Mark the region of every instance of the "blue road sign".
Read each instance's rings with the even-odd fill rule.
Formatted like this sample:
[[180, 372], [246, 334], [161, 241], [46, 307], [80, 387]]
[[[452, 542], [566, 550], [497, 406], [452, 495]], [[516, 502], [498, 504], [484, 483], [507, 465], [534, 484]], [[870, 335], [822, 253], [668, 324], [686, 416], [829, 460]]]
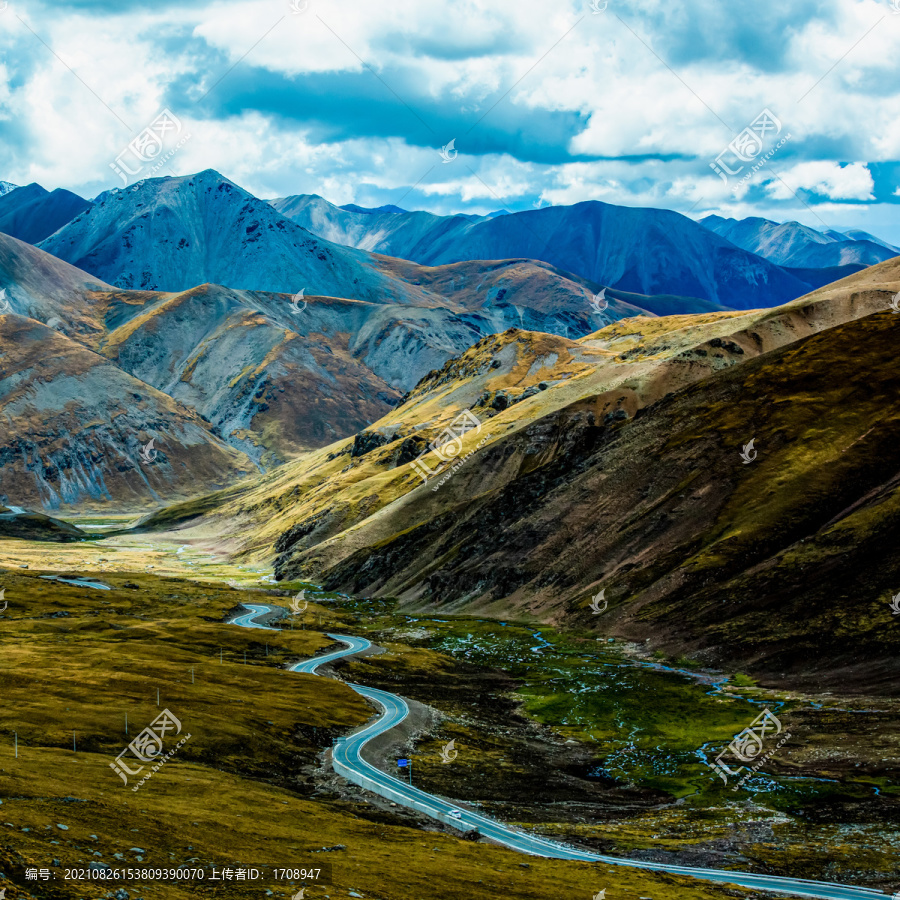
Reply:
[[408, 759], [399, 759], [397, 765], [398, 763], [398, 767], [406, 767], [410, 764]]

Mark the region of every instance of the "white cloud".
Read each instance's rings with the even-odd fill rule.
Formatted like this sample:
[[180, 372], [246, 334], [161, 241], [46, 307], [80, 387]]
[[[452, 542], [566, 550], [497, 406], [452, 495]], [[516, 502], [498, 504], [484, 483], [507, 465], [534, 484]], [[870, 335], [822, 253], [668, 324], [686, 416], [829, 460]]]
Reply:
[[833, 200], [872, 200], [874, 184], [871, 173], [865, 163], [855, 163], [844, 165], [826, 161], [817, 161], [797, 164], [780, 172], [781, 180], [772, 180], [766, 186], [768, 194], [777, 199], [790, 199], [793, 192], [803, 189], [814, 192]]
[[250, 52], [254, 63], [272, 71], [293, 74], [308, 72], [360, 71], [368, 65], [378, 71], [391, 64], [413, 65], [434, 89], [449, 90], [454, 84], [474, 81], [488, 87], [502, 83], [501, 71], [520, 56], [532, 60], [543, 48], [549, 35], [568, 18], [564, 7], [550, 14], [542, 0], [519, 0], [515, 5], [459, 0], [451, 5], [424, 4], [418, 0], [397, 0], [375, 6], [368, 0], [309, 0], [309, 7], [298, 16], [291, 13], [289, 3], [267, 0], [219, 4], [197, 26], [194, 33], [235, 60], [244, 57], [253, 41], [273, 26], [256, 50]]

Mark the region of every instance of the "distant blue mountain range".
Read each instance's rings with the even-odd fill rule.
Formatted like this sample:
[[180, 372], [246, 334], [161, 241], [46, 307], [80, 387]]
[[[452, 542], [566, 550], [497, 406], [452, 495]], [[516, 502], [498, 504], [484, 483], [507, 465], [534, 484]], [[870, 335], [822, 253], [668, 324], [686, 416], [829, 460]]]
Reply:
[[0, 231], [18, 239], [35, 244], [52, 234], [91, 205], [89, 201], [67, 190], [57, 188], [52, 193], [35, 183], [0, 193]]
[[492, 260], [522, 258], [541, 260], [594, 282], [645, 295], [667, 294], [699, 298], [725, 307], [744, 308], [775, 305], [809, 292], [811, 285], [767, 260], [745, 250], [680, 214], [665, 210], [620, 207], [594, 201], [492, 217], [464, 215], [438, 216], [423, 212], [357, 212], [338, 207], [313, 194], [272, 200], [272, 206], [302, 227], [330, 241], [432, 266], [472, 259]]
[[900, 252], [867, 234], [823, 234], [791, 222], [786, 227], [763, 219], [745, 220], [746, 224], [711, 216], [699, 223], [669, 210], [621, 207], [595, 201], [507, 214], [438, 216], [425, 212], [409, 212], [387, 207], [371, 210], [354, 207], [337, 207], [318, 195], [296, 195], [271, 201], [275, 208], [308, 230], [336, 243], [434, 266], [469, 259], [530, 258], [540, 260], [600, 284], [646, 296], [668, 295], [699, 298], [717, 307], [742, 309], [779, 304]]
[[839, 266], [869, 266], [900, 255], [900, 250], [863, 231], [843, 233], [832, 230], [821, 232], [793, 221], [781, 224], [755, 217], [739, 220], [708, 216], [699, 223], [738, 246], [782, 266], [796, 268], [825, 268]]
[[337, 206], [317, 195], [296, 195], [269, 201], [259, 201], [212, 170], [176, 179], [149, 179], [125, 191], [106, 191], [91, 202], [60, 188], [51, 193], [35, 183], [0, 193], [0, 231], [34, 244], [121, 287], [181, 288], [208, 280], [251, 289], [293, 291], [307, 283], [322, 293], [369, 299], [377, 296], [403, 303], [414, 286], [387, 280], [377, 253], [431, 267], [474, 260], [537, 260], [585, 282], [618, 291], [621, 301], [656, 312], [694, 312], [717, 308], [738, 309], [775, 306], [873, 264], [900, 254], [900, 250], [865, 232], [821, 232], [795, 222], [781, 224], [760, 218], [738, 220], [709, 216], [698, 222], [671, 210], [621, 207], [596, 201], [510, 213], [444, 216], [387, 205], [371, 209], [352, 204]]

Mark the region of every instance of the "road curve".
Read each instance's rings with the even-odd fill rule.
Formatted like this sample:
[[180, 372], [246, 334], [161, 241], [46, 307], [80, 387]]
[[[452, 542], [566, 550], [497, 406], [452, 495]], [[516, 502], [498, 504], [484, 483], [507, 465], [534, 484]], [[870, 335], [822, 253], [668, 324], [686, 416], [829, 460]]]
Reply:
[[[382, 709], [382, 715], [356, 733], [337, 742], [333, 751], [333, 766], [337, 772], [381, 795], [463, 831], [475, 829], [483, 836], [512, 849], [537, 856], [593, 862], [678, 874], [759, 890], [827, 900], [890, 900], [889, 895], [879, 891], [861, 887], [735, 871], [682, 866], [594, 854], [522, 832], [425, 792], [377, 769], [362, 757], [362, 750], [368, 742], [399, 724], [409, 715], [408, 705], [403, 698], [391, 693], [350, 683], [352, 689]], [[371, 646], [369, 641], [358, 637], [331, 634], [327, 636], [348, 645], [343, 649], [290, 666], [291, 671], [314, 674], [320, 666], [357, 653]], [[233, 619], [232, 624], [247, 628], [275, 630], [256, 621], [259, 617], [278, 609], [267, 605], [243, 604], [250, 612]], [[449, 815], [454, 810], [462, 814], [460, 819], [451, 819]]]

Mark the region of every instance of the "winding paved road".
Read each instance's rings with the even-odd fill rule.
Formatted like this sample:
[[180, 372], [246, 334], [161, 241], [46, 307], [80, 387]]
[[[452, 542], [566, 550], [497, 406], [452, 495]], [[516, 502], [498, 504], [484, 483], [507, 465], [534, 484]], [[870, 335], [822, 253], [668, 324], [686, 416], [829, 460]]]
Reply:
[[[363, 787], [463, 831], [475, 829], [483, 836], [515, 850], [538, 856], [594, 862], [679, 874], [764, 891], [830, 900], [890, 900], [889, 895], [869, 888], [735, 871], [682, 866], [599, 855], [533, 836], [429, 794], [377, 769], [362, 757], [362, 750], [368, 742], [398, 725], [409, 715], [408, 705], [403, 698], [391, 693], [355, 684], [348, 684], [354, 691], [373, 702], [383, 710], [382, 715], [356, 733], [337, 742], [333, 751], [334, 770]], [[348, 645], [344, 649], [295, 664], [290, 671], [313, 674], [323, 665], [360, 652], [371, 646], [366, 639], [329, 633], [330, 638]], [[267, 605], [242, 604], [251, 611], [231, 622], [242, 627], [276, 630], [255, 621], [260, 617], [277, 609]], [[461, 812], [461, 819], [449, 818], [452, 811]]]

